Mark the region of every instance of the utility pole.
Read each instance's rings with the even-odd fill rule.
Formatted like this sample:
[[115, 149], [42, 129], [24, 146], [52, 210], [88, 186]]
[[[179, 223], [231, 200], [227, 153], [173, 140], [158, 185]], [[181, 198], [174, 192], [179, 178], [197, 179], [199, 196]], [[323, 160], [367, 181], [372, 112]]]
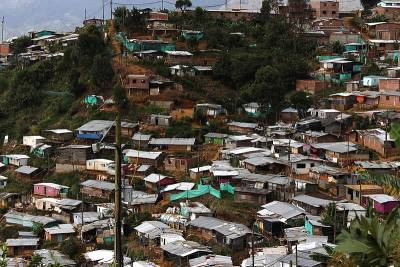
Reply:
[[105, 0], [102, 0], [102, 23], [103, 29], [104, 31], [105, 21]]
[[121, 169], [121, 117], [120, 110], [117, 110], [116, 119], [116, 130], [115, 139], [116, 143], [115, 148], [115, 204], [115, 236], [114, 253], [114, 257], [115, 267], [123, 267], [122, 241], [121, 230], [122, 226], [121, 197], [122, 180]]
[[254, 230], [255, 222], [253, 222], [252, 229], [252, 238], [251, 243], [252, 241], [251, 245], [252, 253], [252, 267], [256, 266], [255, 265], [255, 257], [254, 242]]
[[385, 141], [383, 147], [384, 153], [384, 157], [386, 160], [387, 155], [386, 151], [387, 153], [386, 145], [388, 138], [388, 134], [389, 118], [389, 109], [387, 109], [386, 112], [386, 116], [385, 133]]
[[337, 225], [336, 227], [337, 221], [336, 205], [336, 202], [334, 202], [334, 218], [333, 233], [333, 242], [335, 245], [336, 239], [336, 234], [337, 228], [336, 230]]
[[4, 15], [2, 18], [1, 26], [2, 24], [1, 29], [1, 44], [5, 43], [4, 42], [4, 24], [5, 20], [4, 19]]
[[85, 17], [85, 23], [87, 19], [87, 10], [86, 7], [84, 11]]
[[110, 18], [112, 21], [113, 17], [113, 0], [110, 0], [110, 12], [111, 10], [110, 14]]
[[161, 11], [165, 10], [164, 9], [164, 0], [161, 0]]

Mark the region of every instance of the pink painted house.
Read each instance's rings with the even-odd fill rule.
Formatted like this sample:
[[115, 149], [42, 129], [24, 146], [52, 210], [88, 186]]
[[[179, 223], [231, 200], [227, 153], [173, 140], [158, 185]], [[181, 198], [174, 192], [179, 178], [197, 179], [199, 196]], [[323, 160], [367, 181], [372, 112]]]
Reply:
[[372, 203], [372, 206], [377, 212], [386, 214], [389, 213], [398, 206], [399, 202], [398, 200], [393, 197], [389, 195], [383, 194], [373, 194], [371, 195], [367, 195], [363, 196], [363, 203], [366, 207], [367, 206], [369, 201], [373, 202]]
[[49, 197], [66, 197], [69, 190], [69, 187], [66, 186], [53, 183], [36, 183], [38, 184], [34, 184], [34, 195], [44, 196]]

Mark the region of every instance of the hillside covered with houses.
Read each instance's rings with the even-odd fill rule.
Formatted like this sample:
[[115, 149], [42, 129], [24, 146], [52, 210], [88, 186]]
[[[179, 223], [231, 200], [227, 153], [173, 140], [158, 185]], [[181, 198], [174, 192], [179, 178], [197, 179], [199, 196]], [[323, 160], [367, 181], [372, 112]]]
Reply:
[[118, 266], [147, 267], [166, 266], [317, 267], [340, 266], [400, 266], [400, 234], [400, 61], [399, 57], [400, 17], [400, 1], [294, 0], [282, 1], [230, 1], [220, 6], [193, 7], [191, 0], [177, 0], [173, 8], [152, 9], [106, 1], [111, 19], [87, 18], [71, 32], [33, 31], [0, 43], [0, 266]]

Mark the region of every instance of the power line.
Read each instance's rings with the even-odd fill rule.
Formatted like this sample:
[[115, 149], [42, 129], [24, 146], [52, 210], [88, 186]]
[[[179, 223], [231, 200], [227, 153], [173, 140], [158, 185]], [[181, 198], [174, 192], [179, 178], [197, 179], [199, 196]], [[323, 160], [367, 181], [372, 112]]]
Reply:
[[150, 2], [144, 3], [114, 3], [114, 5], [129, 6], [143, 6], [157, 4], [161, 3], [163, 2], [159, 0], [159, 1]]
[[[103, 5], [101, 5], [101, 7], [95, 11], [93, 12], [89, 12], [91, 13], [87, 15], [88, 18], [95, 17], [97, 16], [95, 15], [101, 14], [103, 9]], [[107, 3], [104, 3], [104, 8], [108, 6], [109, 5], [108, 1]]]

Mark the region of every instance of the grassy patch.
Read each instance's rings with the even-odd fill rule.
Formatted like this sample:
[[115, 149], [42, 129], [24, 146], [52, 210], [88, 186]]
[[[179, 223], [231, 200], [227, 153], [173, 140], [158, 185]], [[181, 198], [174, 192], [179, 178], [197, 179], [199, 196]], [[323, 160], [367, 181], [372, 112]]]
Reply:
[[46, 181], [63, 185], [71, 187], [70, 188], [69, 193], [69, 197], [73, 198], [77, 198], [78, 194], [80, 190], [80, 180], [82, 176], [82, 174], [78, 172], [71, 172], [69, 173], [61, 173], [53, 174], [47, 177], [46, 176]]
[[400, 148], [400, 123], [393, 123], [391, 124], [390, 137], [394, 139], [395, 139], [395, 143], [397, 148]]

